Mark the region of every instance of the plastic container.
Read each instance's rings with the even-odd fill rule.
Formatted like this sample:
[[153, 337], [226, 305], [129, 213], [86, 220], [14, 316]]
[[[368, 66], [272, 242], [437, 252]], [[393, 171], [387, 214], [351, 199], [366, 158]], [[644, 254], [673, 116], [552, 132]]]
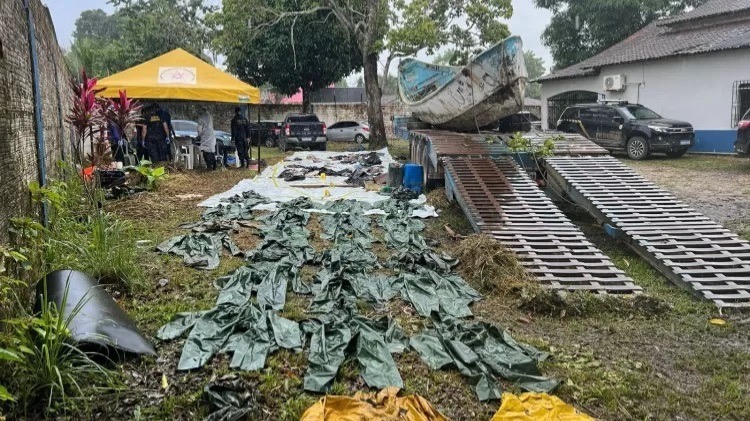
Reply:
[[227, 166], [231, 167], [232, 166], [239, 166], [238, 164], [238, 160], [236, 154], [232, 153], [227, 153], [226, 162], [227, 160]]
[[422, 193], [423, 173], [423, 166], [416, 164], [407, 164], [404, 166], [403, 179], [403, 186], [418, 193]]

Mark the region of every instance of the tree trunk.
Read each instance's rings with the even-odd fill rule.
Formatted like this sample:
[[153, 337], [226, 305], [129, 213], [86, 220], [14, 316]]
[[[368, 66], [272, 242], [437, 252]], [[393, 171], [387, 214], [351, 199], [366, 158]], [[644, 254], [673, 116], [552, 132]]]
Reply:
[[308, 89], [302, 88], [302, 98], [303, 96], [302, 105], [302, 114], [306, 114], [310, 112], [310, 101]]
[[375, 150], [387, 147], [387, 140], [384, 121], [381, 104], [382, 91], [378, 82], [378, 55], [374, 53], [370, 53], [364, 55], [364, 76], [365, 88], [368, 98], [368, 120], [370, 128], [370, 139], [369, 143], [370, 149]]

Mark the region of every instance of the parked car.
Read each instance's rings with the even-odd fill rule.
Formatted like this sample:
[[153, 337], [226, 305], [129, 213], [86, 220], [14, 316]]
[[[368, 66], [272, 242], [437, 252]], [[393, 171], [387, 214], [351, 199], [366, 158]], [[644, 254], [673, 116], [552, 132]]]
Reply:
[[[193, 144], [197, 145], [201, 142], [198, 138], [197, 123], [189, 120], [172, 120], [172, 124], [177, 139], [189, 139]], [[236, 151], [230, 133], [218, 130], [214, 130], [216, 141], [216, 153], [222, 155]], [[173, 157], [174, 156], [176, 160], [178, 155], [177, 147], [174, 143], [171, 145]]]
[[280, 136], [283, 124], [282, 122], [270, 121], [261, 121], [260, 123], [262, 130], [261, 134], [261, 138], [266, 147], [273, 147], [277, 145], [279, 137]]
[[353, 141], [359, 144], [369, 141], [370, 133], [370, 129], [368, 124], [363, 122], [349, 121], [342, 121], [329, 126], [327, 132], [327, 137], [328, 141]]
[[312, 150], [326, 151], [327, 145], [327, 129], [325, 123], [322, 123], [315, 114], [288, 114], [283, 123], [283, 127], [278, 142], [279, 149], [284, 153], [289, 147], [298, 146], [303, 146], [308, 147]]
[[541, 131], [541, 119], [535, 115], [528, 111], [523, 111], [503, 118], [497, 124], [497, 130], [504, 133], [528, 132], [533, 128]]
[[638, 160], [645, 159], [652, 153], [665, 153], [668, 157], [675, 158], [683, 156], [694, 143], [694, 129], [690, 123], [682, 121], [663, 118], [655, 112], [640, 104], [630, 104], [626, 102], [603, 102], [603, 103], [575, 105], [566, 109], [558, 120], [557, 129], [564, 132], [579, 133], [605, 148], [614, 151], [625, 151], [631, 159]]
[[748, 110], [739, 122], [737, 132], [737, 138], [734, 145], [735, 153], [746, 155], [750, 154], [750, 110]]
[[[198, 131], [196, 122], [187, 120], [172, 120], [173, 129], [177, 138], [189, 138], [193, 143], [198, 143]], [[218, 130], [214, 130], [217, 141], [221, 141], [225, 144], [232, 144], [231, 134], [230, 133]]]

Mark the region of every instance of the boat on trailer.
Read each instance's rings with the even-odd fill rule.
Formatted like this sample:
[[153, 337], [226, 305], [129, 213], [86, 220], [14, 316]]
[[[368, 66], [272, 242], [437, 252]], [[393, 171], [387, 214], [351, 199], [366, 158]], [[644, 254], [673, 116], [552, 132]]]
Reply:
[[436, 65], [410, 58], [403, 60], [399, 66], [399, 91], [402, 101], [409, 106], [414, 117], [437, 128], [458, 131], [475, 131], [492, 124], [504, 117], [517, 113], [522, 110], [526, 84], [528, 79], [523, 53], [522, 40], [517, 36], [511, 36], [471, 59], [470, 63], [463, 67], [445, 66]]

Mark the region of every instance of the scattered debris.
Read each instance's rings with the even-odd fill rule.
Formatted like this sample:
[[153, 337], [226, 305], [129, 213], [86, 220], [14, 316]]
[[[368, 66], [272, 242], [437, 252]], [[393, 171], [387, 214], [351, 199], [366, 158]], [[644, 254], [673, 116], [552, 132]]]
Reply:
[[167, 279], [160, 279], [157, 284], [158, 286], [162, 288], [167, 286], [169, 282], [169, 280]]
[[256, 389], [246, 384], [244, 380], [235, 374], [231, 374], [212, 381], [204, 387], [203, 397], [209, 404], [214, 411], [203, 421], [236, 421], [244, 419], [255, 407], [255, 399], [253, 395], [250, 391]]
[[305, 411], [300, 421], [322, 421], [367, 420], [441, 421], [448, 420], [425, 399], [418, 395], [411, 395], [403, 397], [398, 397], [399, 388], [391, 387], [382, 390], [376, 394], [372, 393], [359, 392], [352, 397], [346, 396], [325, 396]]
[[[384, 199], [378, 192], [364, 190], [363, 186], [367, 183], [385, 179], [389, 163], [395, 162], [386, 149], [380, 151], [352, 153], [312, 152], [298, 152], [283, 161], [265, 169], [263, 173], [252, 179], [243, 180], [228, 191], [211, 197], [199, 204], [199, 206], [214, 207], [218, 205], [224, 200], [247, 191], [254, 191], [273, 202], [286, 202], [299, 197], [307, 197], [318, 203], [330, 202], [339, 199], [349, 199], [374, 203]], [[326, 179], [320, 179], [322, 174], [326, 175]]]
[[204, 196], [201, 194], [183, 194], [179, 195], [176, 195], [175, 197], [180, 200], [190, 200], [202, 198]]

